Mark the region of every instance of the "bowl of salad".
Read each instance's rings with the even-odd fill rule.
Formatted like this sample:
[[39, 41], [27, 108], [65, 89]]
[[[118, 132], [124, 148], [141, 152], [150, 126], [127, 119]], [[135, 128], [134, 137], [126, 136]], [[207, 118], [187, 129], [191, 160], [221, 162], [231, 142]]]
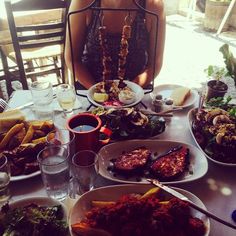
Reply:
[[0, 235], [22, 235], [26, 236], [39, 235], [48, 235], [67, 236], [69, 231], [68, 232], [67, 218], [68, 216], [67, 211], [64, 205], [58, 201], [50, 198], [44, 197], [30, 197], [10, 203], [7, 203], [1, 207], [0, 216]]

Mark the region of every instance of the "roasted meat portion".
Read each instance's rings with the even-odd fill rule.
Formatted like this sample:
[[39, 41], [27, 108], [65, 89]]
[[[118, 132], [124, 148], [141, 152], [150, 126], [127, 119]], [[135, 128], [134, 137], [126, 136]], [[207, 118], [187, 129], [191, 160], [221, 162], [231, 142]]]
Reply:
[[125, 174], [131, 174], [138, 171], [143, 169], [143, 168], [147, 163], [151, 155], [151, 152], [145, 147], [140, 147], [128, 152], [121, 155], [116, 159], [114, 163], [114, 167], [116, 171], [121, 172]]
[[162, 181], [169, 181], [178, 178], [185, 170], [189, 158], [189, 149], [185, 147], [180, 146], [170, 150], [170, 151], [163, 155], [153, 162], [150, 168], [153, 175]]

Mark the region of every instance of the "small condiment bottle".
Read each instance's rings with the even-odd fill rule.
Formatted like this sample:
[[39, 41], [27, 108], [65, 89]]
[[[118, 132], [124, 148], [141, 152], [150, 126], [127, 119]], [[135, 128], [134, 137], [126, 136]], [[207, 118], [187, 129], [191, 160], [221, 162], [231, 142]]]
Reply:
[[162, 109], [164, 104], [163, 98], [162, 100], [162, 95], [156, 95], [153, 101], [152, 100], [153, 107], [154, 105], [155, 112], [159, 112], [163, 110]]

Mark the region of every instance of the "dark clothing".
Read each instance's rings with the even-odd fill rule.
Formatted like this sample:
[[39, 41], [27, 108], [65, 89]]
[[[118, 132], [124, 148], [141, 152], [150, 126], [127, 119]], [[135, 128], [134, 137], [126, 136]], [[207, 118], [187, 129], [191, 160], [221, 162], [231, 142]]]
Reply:
[[[135, 19], [133, 20], [131, 37], [129, 40], [129, 52], [126, 59], [126, 70], [125, 79], [132, 80], [145, 69], [148, 59], [147, 49], [148, 50], [149, 35], [146, 28], [145, 19], [145, 12], [141, 10], [138, 10]], [[94, 79], [98, 82], [102, 80], [102, 74], [103, 70], [102, 61], [102, 52], [99, 43], [98, 35], [99, 35], [98, 29], [100, 25], [100, 21], [99, 17], [100, 11], [93, 9], [91, 21], [87, 30], [87, 34], [84, 52], [83, 51], [82, 61], [92, 75]], [[115, 34], [107, 33], [107, 41], [108, 45], [109, 53], [112, 58], [111, 79], [117, 79], [118, 60], [118, 56], [120, 49], [121, 34]], [[140, 1], [140, 3], [145, 8], [145, 0]], [[96, 1], [97, 6], [100, 6], [100, 1]]]

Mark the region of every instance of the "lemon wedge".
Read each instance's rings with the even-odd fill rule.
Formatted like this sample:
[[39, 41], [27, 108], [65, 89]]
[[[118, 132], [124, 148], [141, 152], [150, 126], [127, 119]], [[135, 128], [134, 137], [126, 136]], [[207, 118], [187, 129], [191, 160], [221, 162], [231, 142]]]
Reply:
[[109, 97], [107, 93], [99, 93], [95, 92], [93, 96], [95, 101], [98, 102], [103, 102], [107, 101]]

